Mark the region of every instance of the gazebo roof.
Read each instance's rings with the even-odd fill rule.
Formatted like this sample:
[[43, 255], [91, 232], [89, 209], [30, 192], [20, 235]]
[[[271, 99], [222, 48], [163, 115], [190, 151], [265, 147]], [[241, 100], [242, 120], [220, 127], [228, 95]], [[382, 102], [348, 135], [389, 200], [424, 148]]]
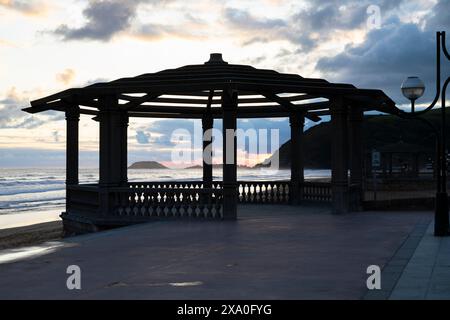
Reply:
[[350, 106], [390, 113], [396, 112], [395, 104], [382, 90], [359, 89], [350, 84], [332, 83], [322, 79], [305, 78], [295, 74], [287, 74], [265, 69], [257, 69], [251, 66], [230, 64], [222, 60], [221, 54], [211, 54], [210, 60], [201, 65], [189, 65], [174, 69], [169, 69], [154, 73], [149, 73], [130, 78], [123, 78], [108, 82], [98, 83], [81, 88], [72, 88], [31, 102], [31, 107], [23, 109], [30, 113], [52, 110], [65, 111], [68, 106], [79, 105], [81, 114], [97, 115], [100, 106], [99, 99], [106, 95], [115, 95], [119, 100], [118, 108], [128, 111], [128, 115], [137, 117], [202, 118], [206, 110], [210, 111], [213, 117], [218, 118], [222, 117], [221, 104], [221, 95], [223, 90], [228, 88], [238, 90], [238, 117], [283, 117], [294, 111], [303, 111], [308, 119], [319, 120], [318, 116], [329, 114], [332, 107], [329, 98], [336, 96], [343, 96]]

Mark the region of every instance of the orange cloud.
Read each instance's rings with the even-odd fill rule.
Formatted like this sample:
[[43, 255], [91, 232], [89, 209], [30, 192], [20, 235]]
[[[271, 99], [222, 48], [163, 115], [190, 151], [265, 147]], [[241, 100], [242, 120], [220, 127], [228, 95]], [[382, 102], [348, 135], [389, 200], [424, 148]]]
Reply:
[[7, 9], [19, 12], [23, 14], [30, 15], [42, 15], [46, 13], [48, 8], [47, 5], [40, 1], [26, 0], [0, 0], [0, 7], [3, 7]]
[[62, 72], [57, 74], [56, 77], [57, 81], [65, 85], [69, 85], [74, 80], [76, 72], [72, 69], [68, 68]]

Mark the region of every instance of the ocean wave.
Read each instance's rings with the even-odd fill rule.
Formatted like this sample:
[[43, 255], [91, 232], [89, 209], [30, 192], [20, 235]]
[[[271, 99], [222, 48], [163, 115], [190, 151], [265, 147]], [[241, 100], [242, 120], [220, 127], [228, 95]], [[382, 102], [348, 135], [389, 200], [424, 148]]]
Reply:
[[20, 188], [3, 188], [0, 192], [0, 199], [4, 196], [10, 196], [27, 194], [31, 194], [47, 192], [52, 191], [57, 191], [61, 190], [61, 191], [65, 190], [65, 186], [64, 184], [60, 184], [58, 185], [54, 185], [53, 187], [49, 187], [48, 185], [39, 186], [41, 185], [29, 186], [23, 186]]
[[0, 209], [0, 215], [15, 214], [25, 212], [37, 212], [47, 210], [61, 209], [61, 211], [64, 209], [65, 205], [65, 200], [57, 202], [58, 201], [35, 204], [29, 204], [27, 203], [20, 206], [16, 206], [11, 208], [8, 208]]

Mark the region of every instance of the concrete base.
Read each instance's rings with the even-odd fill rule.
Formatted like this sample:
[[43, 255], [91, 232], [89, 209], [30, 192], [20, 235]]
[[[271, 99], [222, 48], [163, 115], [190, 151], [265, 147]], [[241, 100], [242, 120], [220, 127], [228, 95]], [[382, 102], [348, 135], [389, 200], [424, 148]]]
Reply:
[[164, 217], [166, 216], [158, 217], [157, 216], [151, 217], [139, 216], [113, 217], [115, 216], [105, 217], [91, 216], [80, 213], [70, 213], [64, 212], [59, 216], [62, 218], [64, 231], [65, 236], [72, 236], [79, 235], [107, 230], [139, 224], [162, 221], [191, 221], [196, 222], [213, 221], [217, 222], [224, 221], [236, 221], [236, 217], [226, 217], [221, 219], [213, 218], [202, 218], [180, 217]]
[[74, 216], [67, 213], [63, 212], [60, 216], [63, 222], [64, 236], [70, 236], [89, 233], [94, 232], [100, 231], [98, 227], [94, 224], [86, 219], [82, 219], [81, 217]]

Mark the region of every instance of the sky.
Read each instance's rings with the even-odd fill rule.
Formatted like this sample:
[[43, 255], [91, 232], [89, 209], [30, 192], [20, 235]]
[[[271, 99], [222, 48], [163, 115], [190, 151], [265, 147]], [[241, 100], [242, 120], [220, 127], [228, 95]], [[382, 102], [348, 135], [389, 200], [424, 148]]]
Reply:
[[[0, 0], [0, 167], [63, 167], [65, 162], [65, 123], [63, 114], [51, 111], [36, 115], [30, 115], [21, 111], [32, 100], [69, 88], [192, 64], [200, 64], [208, 60], [211, 52], [221, 52], [225, 61], [311, 77], [320, 77], [332, 82], [350, 83], [362, 88], [382, 89], [402, 108], [408, 103], [398, 89], [405, 77], [413, 75], [420, 76], [427, 86], [425, 96], [416, 103], [423, 106], [433, 99], [435, 71], [435, 31], [450, 31], [450, 0], [382, 1], [348, 0], [338, 1], [306, 0], [287, 1], [275, 0], [224, 0], [220, 1], [140, 0], [121, 1], [117, 0]], [[137, 119], [131, 118], [128, 133], [129, 161], [154, 160], [169, 164], [174, 146], [173, 131], [180, 128], [193, 132], [200, 122], [191, 120]], [[98, 124], [88, 116], [82, 116], [80, 123], [80, 166], [85, 167], [98, 167]], [[238, 128], [266, 128], [279, 129], [280, 144], [289, 139], [288, 119], [258, 119], [238, 122]], [[267, 154], [257, 155], [246, 152], [244, 147], [238, 155], [250, 165], [262, 160]], [[450, 70], [447, 63], [443, 70]]]

